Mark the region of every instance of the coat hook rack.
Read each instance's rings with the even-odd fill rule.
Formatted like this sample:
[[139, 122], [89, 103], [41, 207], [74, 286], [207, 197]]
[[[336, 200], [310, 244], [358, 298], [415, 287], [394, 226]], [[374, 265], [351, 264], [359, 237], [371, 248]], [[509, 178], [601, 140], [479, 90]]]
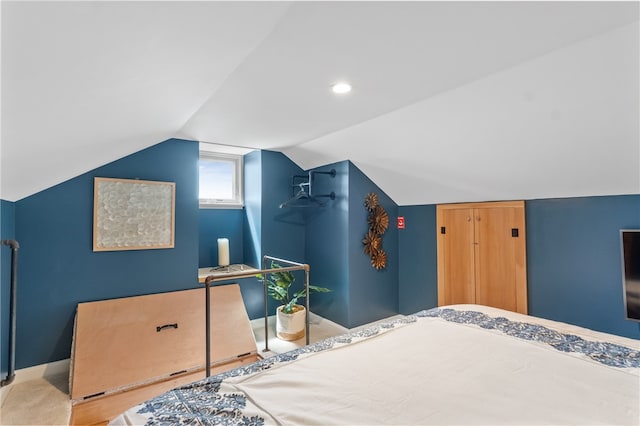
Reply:
[[[307, 175], [296, 175], [292, 176], [291, 189], [292, 187], [292, 198], [280, 204], [279, 208], [298, 208], [321, 207], [325, 206], [328, 200], [322, 201], [322, 199], [326, 199], [335, 200], [336, 196], [335, 192], [324, 194], [314, 195], [312, 191], [312, 185], [315, 175], [327, 175], [334, 179], [336, 175], [336, 169], [332, 169], [329, 171], [309, 171]], [[298, 188], [297, 192], [294, 190]]]

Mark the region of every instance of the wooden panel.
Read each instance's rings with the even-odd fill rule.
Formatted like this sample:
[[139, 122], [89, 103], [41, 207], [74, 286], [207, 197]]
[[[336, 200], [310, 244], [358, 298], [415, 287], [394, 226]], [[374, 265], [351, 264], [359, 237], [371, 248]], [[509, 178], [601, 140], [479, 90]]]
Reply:
[[[179, 386], [201, 379], [205, 377], [204, 370], [183, 374], [160, 382], [143, 386], [127, 391], [94, 398], [73, 404], [70, 425], [85, 425], [106, 424], [120, 414], [132, 407], [147, 400]], [[250, 355], [212, 368], [211, 373], [216, 374], [260, 360], [258, 355]]]
[[475, 210], [475, 225], [476, 251], [475, 262], [476, 280], [476, 303], [512, 311], [516, 311], [515, 262], [515, 239], [511, 235], [511, 229], [515, 227], [513, 219], [514, 215], [514, 208], [487, 208]]
[[[475, 303], [474, 275], [473, 222], [473, 210], [464, 208], [450, 209], [441, 209], [437, 205], [438, 264], [438, 306], [462, 303]], [[442, 227], [445, 227], [445, 234], [441, 232]]]
[[[438, 302], [439, 306], [455, 303], [476, 303], [494, 306], [526, 314], [527, 310], [526, 243], [525, 214], [525, 201], [496, 202], [446, 204], [437, 206], [438, 260]], [[470, 225], [465, 223], [460, 212], [470, 212], [474, 218]], [[458, 228], [461, 233], [469, 233], [471, 241], [467, 240], [453, 228]], [[511, 237], [511, 231], [514, 227], [518, 229], [518, 238]], [[447, 232], [444, 236], [440, 233], [440, 226], [446, 226]], [[467, 251], [468, 244], [472, 244], [474, 248], [470, 256]], [[471, 283], [470, 287], [462, 283]], [[483, 218], [477, 222], [476, 217]]]
[[[474, 209], [476, 250], [475, 256], [476, 298], [476, 303], [527, 314], [526, 287], [526, 236], [524, 222], [524, 206], [521, 207], [505, 207]], [[518, 237], [512, 237], [512, 229], [517, 229]]]
[[[239, 285], [224, 285], [211, 288], [211, 355], [212, 365], [234, 359], [241, 355], [257, 353], [257, 349], [254, 334], [242, 298]], [[200, 343], [202, 356], [204, 357], [205, 340], [204, 323], [204, 307], [205, 303], [203, 290], [198, 290], [202, 315], [199, 320], [202, 325], [202, 331]], [[205, 366], [204, 358], [199, 364]]]
[[[205, 354], [205, 305], [204, 288], [182, 291], [78, 304], [72, 358], [71, 399], [79, 399], [103, 392], [107, 393], [167, 378], [173, 373], [204, 368]], [[242, 354], [257, 353], [254, 336], [243, 304], [238, 284], [211, 288], [212, 315], [211, 319], [212, 335], [211, 364], [223, 363]], [[158, 327], [169, 326], [158, 331]]]

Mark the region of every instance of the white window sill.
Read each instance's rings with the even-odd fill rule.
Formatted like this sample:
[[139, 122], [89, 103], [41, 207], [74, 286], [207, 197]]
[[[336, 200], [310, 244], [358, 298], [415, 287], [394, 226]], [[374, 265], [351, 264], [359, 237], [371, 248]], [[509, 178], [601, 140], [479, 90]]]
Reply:
[[222, 203], [218, 204], [199, 204], [199, 208], [202, 209], [242, 209], [244, 208], [243, 204], [237, 204], [227, 203], [225, 204]]

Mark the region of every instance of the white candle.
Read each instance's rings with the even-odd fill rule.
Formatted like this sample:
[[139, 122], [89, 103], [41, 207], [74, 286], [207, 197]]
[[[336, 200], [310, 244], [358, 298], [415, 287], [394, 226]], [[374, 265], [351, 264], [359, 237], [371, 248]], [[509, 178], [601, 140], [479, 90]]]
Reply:
[[230, 264], [229, 259], [229, 240], [226, 238], [220, 238], [217, 240], [218, 246], [218, 266], [227, 266]]

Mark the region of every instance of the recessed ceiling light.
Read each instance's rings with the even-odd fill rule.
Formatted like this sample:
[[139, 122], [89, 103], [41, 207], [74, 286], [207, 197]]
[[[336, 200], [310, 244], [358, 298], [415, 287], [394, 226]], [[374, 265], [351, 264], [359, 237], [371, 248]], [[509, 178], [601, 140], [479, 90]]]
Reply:
[[337, 94], [344, 94], [350, 92], [352, 88], [350, 84], [345, 82], [341, 82], [334, 84], [332, 87], [332, 91]]

